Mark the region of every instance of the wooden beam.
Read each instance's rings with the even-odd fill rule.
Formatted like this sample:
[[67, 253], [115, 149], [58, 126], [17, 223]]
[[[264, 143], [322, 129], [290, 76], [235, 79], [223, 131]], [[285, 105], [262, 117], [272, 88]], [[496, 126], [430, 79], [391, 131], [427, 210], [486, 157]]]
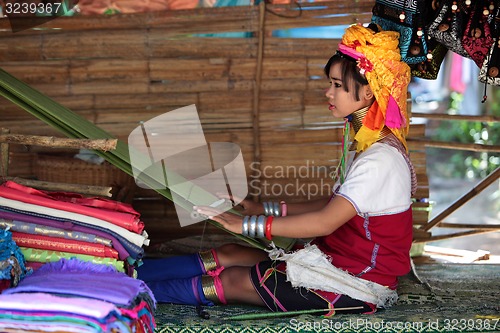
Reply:
[[409, 138], [406, 140], [428, 147], [440, 148], [458, 150], [465, 150], [479, 152], [500, 152], [500, 146], [498, 145], [469, 144], [454, 142], [446, 142], [433, 140], [423, 139]]
[[461, 115], [433, 113], [425, 113], [413, 112], [411, 115], [412, 117], [432, 119], [447, 120], [463, 120], [467, 121], [488, 122], [500, 122], [500, 117], [496, 116], [488, 115], [474, 116], [476, 115]]
[[53, 191], [57, 191], [74, 192], [86, 195], [109, 197], [112, 197], [111, 191], [112, 187], [99, 186], [95, 186], [76, 184], [59, 183], [55, 182], [40, 181], [20, 178], [18, 177], [6, 177], [5, 179], [13, 181], [19, 184], [38, 189], [42, 190]]
[[455, 223], [451, 223], [441, 222], [438, 227], [447, 228], [452, 228], [471, 229], [475, 229], [494, 230], [500, 230], [500, 225], [498, 224], [473, 224]]
[[19, 134], [2, 134], [0, 136], [0, 143], [31, 145], [58, 148], [73, 148], [78, 149], [82, 148], [105, 151], [116, 149], [117, 139], [80, 139], [58, 138], [50, 136], [21, 135]]
[[492, 232], [498, 231], [494, 229], [485, 229], [483, 230], [474, 230], [443, 235], [439, 235], [433, 236], [429, 238], [416, 239], [415, 238], [414, 243], [428, 242], [432, 242], [436, 241], [449, 239], [474, 235]]

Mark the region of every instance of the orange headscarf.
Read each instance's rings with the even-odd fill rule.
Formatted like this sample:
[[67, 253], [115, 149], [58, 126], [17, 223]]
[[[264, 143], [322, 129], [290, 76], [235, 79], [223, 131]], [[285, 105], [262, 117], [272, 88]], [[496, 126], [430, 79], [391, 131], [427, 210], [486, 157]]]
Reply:
[[409, 116], [407, 110], [407, 88], [410, 81], [410, 67], [401, 60], [400, 51], [398, 47], [399, 39], [399, 33], [392, 31], [382, 31], [376, 32], [361, 25], [352, 25], [346, 30], [338, 50], [357, 59], [360, 72], [364, 74], [375, 97], [375, 101], [369, 109], [367, 114], [363, 120], [363, 125], [353, 138], [358, 142], [356, 150], [361, 151], [366, 149], [379, 139], [379, 134], [386, 125], [408, 150], [405, 138], [409, 129]]

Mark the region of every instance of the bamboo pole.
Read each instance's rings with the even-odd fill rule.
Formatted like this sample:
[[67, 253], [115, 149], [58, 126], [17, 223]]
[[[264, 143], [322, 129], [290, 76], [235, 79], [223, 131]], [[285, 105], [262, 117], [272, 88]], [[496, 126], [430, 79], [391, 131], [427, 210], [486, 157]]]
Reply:
[[105, 197], [110, 197], [113, 195], [111, 193], [112, 187], [99, 186], [95, 186], [76, 184], [60, 183], [54, 182], [40, 181], [20, 178], [18, 177], [7, 177], [4, 179], [10, 180], [22, 185], [39, 189], [41, 190], [56, 191], [74, 192], [86, 195], [100, 196]]
[[500, 117], [495, 116], [483, 115], [479, 116], [469, 115], [452, 115], [448, 114], [430, 113], [426, 113], [412, 112], [412, 117], [432, 119], [447, 120], [463, 120], [467, 121], [488, 122], [500, 122]]
[[[259, 5], [259, 19], [258, 42], [257, 64], [253, 98], [253, 108], [252, 112], [253, 118], [254, 151], [253, 161], [259, 165], [261, 164], [260, 123], [260, 91], [262, 78], [263, 56], [264, 42], [265, 38], [264, 34], [265, 30], [264, 26], [265, 24], [266, 3], [262, 1]], [[256, 203], [259, 199], [256, 193], [252, 193], [253, 199]], [[252, 175], [256, 178], [255, 174], [258, 170], [254, 170]]]
[[0, 143], [18, 144], [25, 145], [31, 145], [56, 148], [77, 148], [75, 149], [84, 148], [105, 151], [109, 151], [116, 148], [117, 140], [115, 139], [79, 139], [59, 138], [48, 136], [22, 135], [18, 134], [6, 134], [2, 133], [0, 136]]
[[[9, 144], [7, 143], [0, 143], [0, 176], [6, 177], [8, 175], [9, 157]], [[3, 128], [2, 128], [0, 132], [0, 136], [6, 135], [10, 132], [9, 129]]]
[[499, 167], [480, 182], [468, 192], [458, 199], [446, 209], [435, 217], [427, 224], [422, 229], [426, 231], [439, 224], [442, 220], [450, 215], [459, 208], [486, 188], [500, 177], [500, 167]]
[[447, 142], [432, 140], [422, 139], [418, 139], [409, 137], [407, 140], [410, 142], [414, 142], [423, 145], [427, 147], [431, 147], [448, 149], [459, 150], [465, 150], [479, 152], [500, 152], [500, 146], [498, 145], [469, 144], [454, 142]]

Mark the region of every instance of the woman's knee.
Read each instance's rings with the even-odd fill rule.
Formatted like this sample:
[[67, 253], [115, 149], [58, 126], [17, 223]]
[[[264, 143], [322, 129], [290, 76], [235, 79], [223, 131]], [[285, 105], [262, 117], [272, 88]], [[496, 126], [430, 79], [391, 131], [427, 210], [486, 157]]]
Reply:
[[232, 267], [222, 271], [220, 277], [224, 291], [225, 297], [229, 303], [240, 302], [258, 305], [263, 305], [263, 304], [251, 281], [250, 274], [250, 267]]
[[247, 288], [251, 284], [249, 279], [250, 271], [249, 273], [250, 268], [246, 267], [232, 267], [222, 271], [220, 275], [224, 288], [239, 289]]
[[219, 257], [223, 256], [224, 257], [228, 257], [232, 255], [233, 253], [241, 251], [244, 246], [234, 243], [227, 243], [229, 244], [225, 244], [217, 248], [216, 251]]
[[220, 247], [216, 249], [217, 256], [221, 266], [229, 267], [234, 266], [252, 266], [261, 261], [267, 259], [267, 254], [263, 251], [256, 248], [253, 248], [233, 243], [228, 243], [230, 244], [225, 244]]

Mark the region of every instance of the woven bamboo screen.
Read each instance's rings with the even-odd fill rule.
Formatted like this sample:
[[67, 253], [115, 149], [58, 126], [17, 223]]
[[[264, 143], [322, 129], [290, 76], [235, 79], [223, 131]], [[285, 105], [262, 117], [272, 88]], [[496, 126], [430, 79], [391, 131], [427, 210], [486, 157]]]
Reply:
[[[322, 67], [337, 48], [338, 39], [272, 37], [273, 30], [303, 27], [341, 25], [370, 22], [374, 0], [338, 0], [310, 4], [300, 9], [296, 6], [250, 6], [156, 12], [126, 15], [58, 18], [43, 25], [44, 30], [28, 30], [12, 34], [7, 19], [0, 19], [1, 67], [124, 141], [138, 123], [179, 107], [196, 104], [208, 141], [231, 141], [240, 145], [246, 162], [251, 192], [263, 199], [301, 200], [315, 194], [326, 196], [330, 194], [330, 175], [337, 165], [342, 122], [331, 118], [323, 92], [328, 86]], [[4, 100], [0, 100], [0, 123], [13, 133], [61, 136], [43, 123]], [[152, 191], [138, 190], [134, 204], [151, 227], [157, 221], [176, 220], [171, 205], [161, 200], [154, 200]], [[20, 147], [13, 150], [10, 172], [26, 178], [35, 174], [34, 155], [47, 151]], [[423, 147], [411, 146], [422, 186], [416, 197], [428, 198]], [[217, 36], [229, 32], [245, 33], [244, 37], [228, 38]], [[412, 125], [412, 135], [423, 136], [423, 127]], [[427, 221], [426, 211], [422, 210], [422, 220]], [[182, 234], [197, 228], [184, 228]], [[169, 227], [175, 228], [178, 223], [172, 222]], [[165, 231], [165, 224], [157, 227]]]

